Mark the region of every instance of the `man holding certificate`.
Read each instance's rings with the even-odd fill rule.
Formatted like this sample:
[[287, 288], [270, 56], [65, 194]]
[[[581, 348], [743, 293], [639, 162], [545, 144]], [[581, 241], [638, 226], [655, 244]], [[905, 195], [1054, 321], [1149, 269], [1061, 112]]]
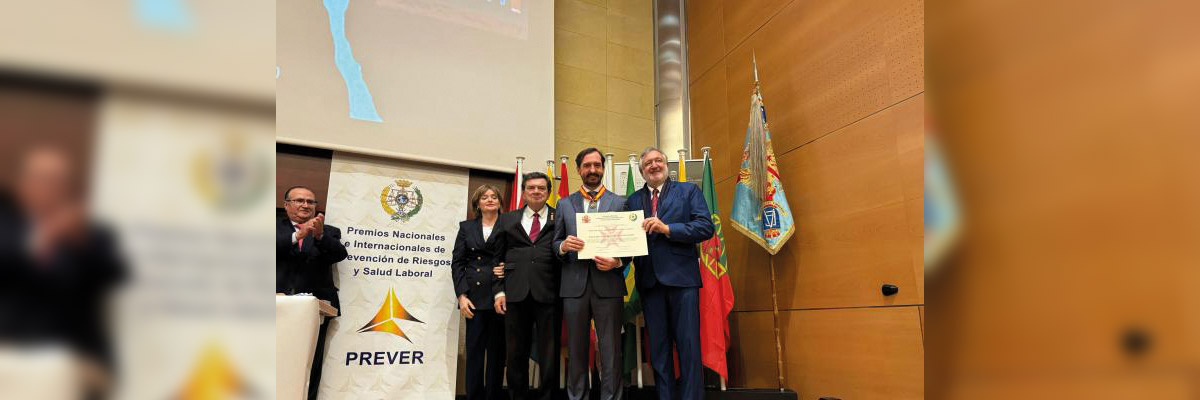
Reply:
[[[669, 180], [665, 154], [656, 148], [651, 147], [643, 151], [640, 160], [640, 170], [646, 181], [645, 186], [629, 196], [627, 205], [630, 210], [638, 210], [644, 214], [643, 228], [646, 232], [649, 254], [635, 258], [637, 287], [642, 296], [643, 310], [649, 337], [649, 354], [655, 376], [655, 386], [660, 400], [697, 400], [703, 397], [702, 367], [699, 333], [699, 290], [701, 283], [696, 245], [712, 237], [714, 228], [705, 200], [698, 186], [685, 182], [677, 182]], [[677, 385], [673, 366], [672, 343], [678, 352], [679, 376]]]
[[629, 219], [637, 213], [621, 212], [626, 210], [626, 199], [609, 191], [601, 184], [605, 171], [602, 153], [597, 148], [586, 148], [575, 157], [582, 184], [581, 190], [558, 202], [558, 211], [562, 225], [554, 244], [563, 261], [560, 289], [563, 305], [564, 319], [568, 335], [567, 391], [570, 400], [588, 399], [589, 390], [588, 385], [590, 333], [590, 322], [594, 321], [599, 350], [597, 357], [600, 362], [600, 395], [603, 400], [622, 399], [622, 370], [621, 333], [623, 305], [623, 297], [626, 293], [623, 275], [624, 262], [619, 258], [639, 255], [636, 250], [629, 254], [630, 248], [636, 248], [636, 241], [641, 243], [640, 254], [646, 254], [645, 235], [639, 225], [641, 218]]

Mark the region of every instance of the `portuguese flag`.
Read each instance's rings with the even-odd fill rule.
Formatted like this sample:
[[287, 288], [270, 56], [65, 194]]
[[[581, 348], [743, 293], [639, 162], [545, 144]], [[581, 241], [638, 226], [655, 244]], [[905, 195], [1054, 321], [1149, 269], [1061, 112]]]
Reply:
[[703, 175], [702, 189], [714, 227], [714, 235], [701, 244], [700, 271], [703, 285], [699, 292], [700, 312], [700, 334], [702, 362], [706, 367], [716, 372], [724, 378], [728, 379], [726, 352], [730, 340], [728, 318], [734, 303], [733, 291], [728, 273], [722, 230], [722, 226], [711, 167], [711, 161], [706, 153], [703, 165]]

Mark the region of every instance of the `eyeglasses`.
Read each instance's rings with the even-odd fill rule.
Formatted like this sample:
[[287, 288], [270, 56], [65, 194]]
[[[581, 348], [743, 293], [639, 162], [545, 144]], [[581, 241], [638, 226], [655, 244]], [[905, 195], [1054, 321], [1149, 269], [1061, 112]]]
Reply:
[[291, 199], [289, 200], [285, 200], [288, 202], [292, 202], [293, 204], [300, 205], [305, 205], [314, 206], [320, 203], [316, 200], [304, 199]]

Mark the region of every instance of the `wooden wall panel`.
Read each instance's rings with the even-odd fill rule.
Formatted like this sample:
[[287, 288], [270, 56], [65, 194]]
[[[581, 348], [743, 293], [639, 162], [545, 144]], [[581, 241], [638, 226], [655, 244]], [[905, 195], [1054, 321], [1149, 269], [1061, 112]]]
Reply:
[[729, 387], [770, 388], [778, 387], [778, 370], [775, 343], [773, 333], [773, 316], [771, 311], [735, 312], [730, 314], [730, 324], [732, 331], [730, 341], [731, 345], [728, 354]]
[[922, 338], [924, 337], [925, 321], [925, 306], [919, 306], [918, 309], [921, 320]]
[[921, 304], [925, 304], [924, 283], [925, 285], [924, 260], [924, 219], [924, 197], [913, 199], [906, 199], [904, 207], [906, 211], [909, 241], [909, 249], [912, 263], [914, 282], [918, 297], [917, 302]]
[[724, 23], [724, 35], [725, 53], [729, 52], [740, 44], [755, 31], [773, 17], [785, 6], [794, 1], [790, 0], [757, 0], [755, 1], [725, 1], [722, 8]]
[[691, 87], [692, 135], [693, 157], [702, 157], [701, 148], [706, 146], [711, 148], [713, 164], [714, 180], [719, 182], [732, 176], [737, 167], [731, 163], [736, 155], [740, 157], [740, 140], [734, 145], [728, 133], [728, 111], [725, 99], [726, 90], [723, 59], [716, 64], [711, 72], [698, 79]]
[[1125, 373], [1057, 374], [1052, 377], [1040, 376], [1027, 376], [1018, 378], [996, 379], [967, 379], [949, 382], [947, 398], [985, 400], [994, 400], [1032, 397], [1059, 399], [1113, 400], [1122, 399], [1169, 399], [1173, 400], [1194, 399], [1200, 396], [1194, 375], [1183, 372], [1169, 372], [1162, 371], [1154, 373], [1143, 373], [1131, 374]]
[[[726, 56], [728, 96], [730, 110], [730, 135], [742, 137], [748, 117], [748, 98], [753, 82], [752, 53], [756, 54], [777, 155], [792, 149], [923, 91], [923, 74], [908, 71], [919, 71], [923, 63], [923, 36], [915, 35], [923, 25], [921, 0], [880, 2], [810, 2], [794, 1]], [[726, 20], [726, 31], [732, 30], [730, 21]], [[894, 67], [905, 71], [893, 73]]]
[[302, 185], [312, 188], [316, 198], [320, 203], [317, 208], [319, 212], [324, 212], [326, 208], [328, 187], [332, 157], [332, 151], [296, 146], [277, 144], [276, 163], [276, 194], [275, 199], [277, 208], [283, 208], [282, 198], [285, 190], [293, 186]]
[[[924, 394], [923, 298], [924, 1], [839, 2], [688, 0], [689, 63], [694, 147], [711, 146], [735, 302], [731, 322], [733, 343], [729, 353], [731, 387], [776, 387], [776, 373], [768, 253], [728, 226], [735, 175], [740, 164], [753, 86], [752, 55], [756, 55], [775, 151], [799, 232], [775, 259], [787, 386], [809, 399], [827, 395], [845, 398], [922, 398]], [[879, 289], [886, 282], [900, 287], [899, 295], [884, 297]]]
[[722, 0], [689, 0], [686, 5], [685, 14], [688, 24], [687, 35], [689, 78], [689, 84], [711, 71], [718, 74], [724, 74], [724, 67], [714, 67], [725, 55], [722, 6]]
[[32, 146], [50, 145], [55, 146], [68, 154], [76, 164], [72, 172], [86, 188], [90, 180], [89, 170], [95, 133], [95, 121], [98, 107], [99, 89], [89, 84], [37, 79], [0, 73], [0, 196], [13, 185], [20, 165], [27, 150]]
[[[799, 229], [792, 242], [782, 250], [776, 259], [780, 308], [786, 309], [918, 304], [920, 296], [913, 277], [912, 242], [908, 213], [904, 205], [896, 147], [896, 132], [903, 127], [913, 128], [906, 120], [921, 119], [921, 97], [916, 97], [901, 105], [883, 111], [780, 157], [779, 162], [792, 211]], [[901, 288], [897, 295], [884, 297], [879, 290], [882, 284], [894, 284]]]
[[[911, 100], [903, 102], [894, 107], [896, 112], [905, 116], [896, 121], [896, 137], [901, 186], [906, 212], [910, 252], [913, 265], [914, 277], [919, 303], [924, 303], [924, 260], [923, 256], [924, 244], [924, 121], [924, 98], [923, 94]], [[919, 113], [922, 118], [916, 118]]]
[[847, 399], [924, 399], [924, 354], [919, 313], [916, 307], [888, 307], [851, 309], [786, 311], [780, 313], [780, 325], [784, 332], [783, 341], [786, 385], [797, 391], [800, 399], [815, 399], [825, 396]]
[[511, 204], [512, 180], [512, 173], [507, 174], [489, 171], [471, 169], [469, 173], [469, 178], [467, 191], [468, 201], [468, 209], [467, 214], [464, 218], [470, 219], [476, 217], [473, 211], [474, 205], [469, 204], [471, 194], [480, 186], [484, 184], [489, 184], [496, 187], [501, 191], [500, 196], [504, 203], [501, 212], [507, 211], [507, 206]]

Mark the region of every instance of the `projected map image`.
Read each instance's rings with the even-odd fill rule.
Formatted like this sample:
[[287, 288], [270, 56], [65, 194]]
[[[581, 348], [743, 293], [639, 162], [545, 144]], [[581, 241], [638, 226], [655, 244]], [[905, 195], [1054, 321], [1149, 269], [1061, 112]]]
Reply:
[[401, 10], [409, 13], [469, 27], [493, 32], [522, 40], [528, 38], [528, 17], [523, 11], [522, 0], [476, 0], [456, 1], [434, 0], [377, 0], [380, 6]]
[[333, 50], [335, 64], [345, 83], [347, 89], [350, 118], [368, 121], [383, 122], [376, 109], [374, 101], [363, 77], [362, 67], [355, 59], [349, 42], [346, 36], [345, 23], [345, 18], [349, 0], [324, 0], [323, 2], [328, 14], [330, 31], [332, 35], [334, 46]]
[[518, 0], [295, 0], [276, 3], [275, 99], [278, 142], [497, 171], [511, 171], [514, 156], [549, 157], [554, 147], [554, 1]]

